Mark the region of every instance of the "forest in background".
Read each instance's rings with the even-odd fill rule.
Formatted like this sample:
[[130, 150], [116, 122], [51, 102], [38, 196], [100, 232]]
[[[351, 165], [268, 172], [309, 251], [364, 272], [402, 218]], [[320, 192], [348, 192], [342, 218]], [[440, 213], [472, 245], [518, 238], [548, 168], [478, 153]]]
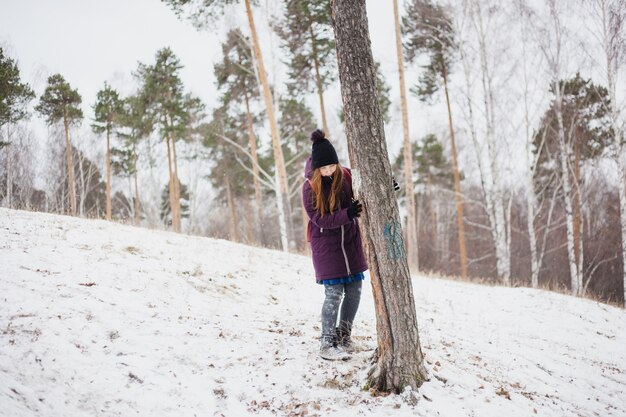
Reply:
[[[433, 1], [413, 0], [400, 4], [397, 22], [402, 44], [398, 72], [377, 73], [380, 106], [388, 127], [403, 123], [403, 147], [391, 162], [401, 188], [397, 199], [404, 217], [405, 241], [416, 246], [408, 252], [413, 269], [503, 284], [549, 288], [623, 304], [626, 224], [625, 96], [626, 4], [615, 0], [493, 2], [480, 0]], [[310, 151], [309, 134], [318, 127], [328, 132], [333, 143], [341, 143], [344, 128], [341, 109], [323, 99], [339, 87], [329, 1], [289, 0], [277, 3], [283, 15], [270, 21], [260, 5], [248, 2], [165, 0], [175, 14], [202, 30], [221, 30], [222, 54], [211, 75], [221, 95], [207, 104], [188, 91], [179, 72], [184, 65], [167, 45], [155, 52], [152, 62], [139, 63], [132, 76], [136, 86], [134, 93], [123, 97], [113, 85], [104, 81], [94, 103], [85, 103], [63, 74], [50, 74], [44, 91], [35, 91], [20, 73], [18, 59], [0, 50], [0, 202], [6, 207], [100, 218], [306, 253], [306, 219], [300, 200], [304, 163]], [[406, 95], [441, 111], [423, 132], [405, 113], [412, 101], [390, 95], [390, 85], [398, 83], [406, 68]], [[269, 53], [277, 55], [284, 79], [267, 78]], [[258, 41], [257, 26], [272, 31], [280, 42], [269, 45]], [[38, 118], [48, 125], [47, 138], [37, 137], [31, 125]], [[228, 28], [223, 15], [238, 13], [247, 24]]]

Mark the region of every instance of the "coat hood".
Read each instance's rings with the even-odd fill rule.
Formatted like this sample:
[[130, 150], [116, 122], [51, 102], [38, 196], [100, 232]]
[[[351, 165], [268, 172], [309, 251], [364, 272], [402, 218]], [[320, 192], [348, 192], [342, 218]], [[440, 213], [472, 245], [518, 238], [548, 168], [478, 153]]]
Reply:
[[311, 168], [312, 158], [313, 157], [309, 156], [306, 161], [305, 165], [304, 174], [304, 178], [307, 179], [311, 179], [313, 171]]

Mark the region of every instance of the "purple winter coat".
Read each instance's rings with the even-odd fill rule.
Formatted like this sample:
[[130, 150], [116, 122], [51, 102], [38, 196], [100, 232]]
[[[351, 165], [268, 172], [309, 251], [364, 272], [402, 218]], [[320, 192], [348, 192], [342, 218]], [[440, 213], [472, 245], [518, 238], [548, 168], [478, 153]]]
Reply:
[[[346, 211], [350, 206], [353, 193], [352, 186], [344, 174], [343, 191], [339, 209], [331, 213], [326, 213], [323, 217], [315, 210], [312, 189], [307, 179], [302, 186], [302, 201], [309, 218], [310, 235], [313, 264], [316, 276], [316, 281], [343, 277], [368, 270], [363, 252], [361, 236], [357, 222], [357, 218], [351, 221]], [[332, 179], [328, 177], [322, 177], [322, 187], [324, 194], [328, 197], [331, 189]], [[305, 177], [310, 180], [312, 173], [310, 166], [311, 157], [308, 158], [305, 169]]]

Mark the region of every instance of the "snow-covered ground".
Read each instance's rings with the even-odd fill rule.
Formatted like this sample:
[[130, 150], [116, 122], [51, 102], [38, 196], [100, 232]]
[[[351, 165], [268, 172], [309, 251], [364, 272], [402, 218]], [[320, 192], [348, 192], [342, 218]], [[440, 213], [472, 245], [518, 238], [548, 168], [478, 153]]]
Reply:
[[405, 391], [402, 395], [374, 396], [362, 388], [376, 340], [373, 301], [368, 280], [354, 330], [358, 351], [350, 362], [329, 362], [317, 358], [322, 288], [315, 284], [310, 258], [221, 241], [118, 225], [108, 222], [0, 209], [0, 416], [242, 416], [247, 415], [318, 416], [626, 416], [626, 311], [588, 300], [532, 289], [491, 287], [418, 276], [413, 279], [419, 328], [431, 379], [416, 392]]

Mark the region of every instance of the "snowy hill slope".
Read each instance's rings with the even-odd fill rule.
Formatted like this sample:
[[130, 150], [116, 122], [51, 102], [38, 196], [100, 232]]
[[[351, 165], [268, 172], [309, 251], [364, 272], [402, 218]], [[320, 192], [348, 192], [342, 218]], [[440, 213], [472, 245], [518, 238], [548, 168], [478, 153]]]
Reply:
[[310, 258], [209, 239], [141, 229], [100, 221], [0, 209], [0, 416], [240, 416], [244, 415], [337, 416], [619, 416], [626, 416], [626, 311], [610, 306], [558, 294], [527, 289], [490, 287], [422, 277], [413, 279], [421, 339], [432, 378], [417, 393], [407, 392], [399, 396], [373, 396], [361, 389], [375, 342], [374, 308], [368, 280], [354, 330], [359, 350], [350, 362], [336, 363], [318, 359], [319, 314], [324, 291], [314, 283]]

